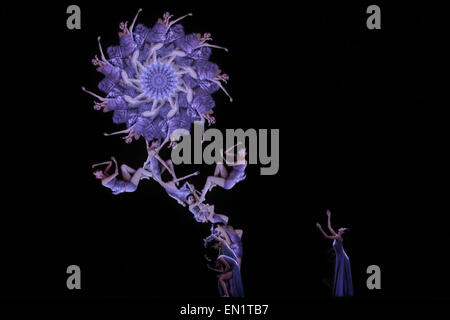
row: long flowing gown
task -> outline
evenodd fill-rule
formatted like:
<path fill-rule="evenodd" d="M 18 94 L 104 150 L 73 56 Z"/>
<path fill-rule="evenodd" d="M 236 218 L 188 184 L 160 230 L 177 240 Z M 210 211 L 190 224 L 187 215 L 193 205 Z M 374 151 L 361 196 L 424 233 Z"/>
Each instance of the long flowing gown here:
<path fill-rule="evenodd" d="M 335 250 L 336 256 L 335 268 L 333 290 L 333 296 L 339 296 L 337 297 L 348 296 L 353 296 L 353 286 L 352 281 L 350 261 L 347 255 L 344 250 L 342 240 L 333 240 L 333 249 Z"/>
<path fill-rule="evenodd" d="M 229 248 L 227 244 L 223 243 L 222 246 L 222 254 L 217 258 L 222 258 L 226 260 L 231 267 L 232 277 L 228 280 L 226 282 L 228 289 L 230 297 L 244 297 L 244 292 L 240 269 L 239 265 L 237 261 L 237 257 L 231 248 Z M 218 286 L 220 295 L 223 296 L 224 294 L 222 287 L 218 281 Z"/>

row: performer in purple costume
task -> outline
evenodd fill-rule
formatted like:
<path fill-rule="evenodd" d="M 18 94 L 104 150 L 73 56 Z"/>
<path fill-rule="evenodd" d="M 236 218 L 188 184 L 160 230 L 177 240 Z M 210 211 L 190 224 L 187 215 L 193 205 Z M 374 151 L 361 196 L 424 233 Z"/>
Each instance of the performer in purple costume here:
<path fill-rule="evenodd" d="M 221 223 L 225 225 L 228 223 L 229 218 L 225 215 L 219 214 L 215 212 L 215 206 L 207 204 L 200 202 L 199 193 L 192 185 L 188 183 L 188 186 L 191 192 L 186 199 L 186 203 L 188 204 L 190 212 L 193 214 L 196 221 L 204 223 L 208 222 L 215 223 Z"/>
<path fill-rule="evenodd" d="M 240 229 L 234 229 L 231 225 L 227 225 L 226 227 L 219 224 L 215 229 L 220 235 L 227 243 L 231 249 L 235 254 L 236 255 L 239 266 L 241 265 L 243 252 L 243 248 L 241 239 L 242 237 L 243 231 Z"/>
<path fill-rule="evenodd" d="M 223 240 L 222 241 L 218 240 L 214 246 L 215 248 L 219 249 L 219 254 L 216 260 L 216 268 L 211 267 L 207 265 L 208 268 L 214 271 L 219 272 L 218 281 L 218 287 L 221 297 L 244 297 L 244 293 L 242 281 L 239 264 L 238 263 L 233 252 Z"/>
<path fill-rule="evenodd" d="M 168 182 L 163 182 L 162 180 L 158 181 L 161 185 L 166 191 L 169 196 L 175 199 L 178 203 L 184 207 L 186 205 L 185 203 L 187 198 L 190 193 L 190 190 L 187 182 L 180 188 L 177 187 L 177 186 L 179 182 L 188 178 L 199 174 L 199 172 L 198 171 L 181 178 L 177 178 L 172 180 Z"/>
<path fill-rule="evenodd" d="M 106 187 L 112 190 L 112 193 L 116 195 L 125 192 L 133 192 L 136 190 L 139 183 L 141 179 L 149 177 L 149 173 L 142 168 L 136 170 L 124 164 L 121 165 L 121 169 L 122 179 L 117 179 L 118 173 L 118 165 L 116 159 L 113 157 L 111 157 L 111 161 L 104 162 L 92 165 L 92 168 L 102 165 L 108 165 L 104 170 L 97 170 L 93 172 L 96 178 L 101 180 L 102 184 Z M 112 166 L 114 162 L 115 170 L 113 174 L 109 175 L 108 172 Z"/>
<path fill-rule="evenodd" d="M 91 61 L 94 66 L 97 66 L 96 70 L 104 74 L 106 79 L 107 78 L 112 81 L 112 82 L 117 83 L 120 81 L 120 77 L 121 69 L 118 67 L 110 63 L 106 58 L 103 52 L 102 47 L 100 42 L 101 38 L 99 35 L 97 39 L 98 40 L 98 44 L 101 56 L 101 59 L 99 59 L 96 54 L 93 60 Z"/>
<path fill-rule="evenodd" d="M 350 261 L 347 255 L 344 250 L 343 245 L 343 240 L 342 236 L 348 230 L 345 228 L 339 228 L 337 234 L 333 229 L 330 222 L 331 212 L 327 209 L 328 223 L 328 228 L 332 235 L 330 236 L 324 232 L 320 224 L 318 222 L 316 225 L 326 239 L 333 239 L 333 249 L 335 250 L 336 256 L 334 279 L 333 288 L 333 296 L 341 297 L 346 296 L 354 296 L 351 271 Z"/>
<path fill-rule="evenodd" d="M 149 43 L 166 42 L 169 31 L 174 24 L 183 19 L 189 16 L 192 16 L 192 13 L 189 13 L 172 21 L 169 20 L 174 16 L 168 12 L 164 12 L 162 20 L 160 17 L 156 23 L 151 30 L 147 33 L 145 41 Z M 168 41 L 173 41 L 173 37 L 172 33 Z M 180 32 L 180 29 L 175 31 Z"/>
<path fill-rule="evenodd" d="M 161 139 L 167 135 L 164 131 L 164 126 L 163 119 L 159 118 L 159 117 L 152 120 L 146 117 L 142 117 L 138 116 L 136 122 L 132 125 L 126 129 L 118 131 L 111 133 L 104 133 L 105 136 L 109 136 L 123 134 L 127 133 L 127 135 L 123 138 L 127 144 L 131 143 L 133 140 L 138 140 L 142 135 L 147 140 Z"/>
<path fill-rule="evenodd" d="M 234 162 L 229 162 L 226 157 L 221 156 L 227 164 L 232 167 L 231 172 L 228 171 L 223 164 L 218 163 L 213 176 L 209 176 L 207 179 L 201 195 L 201 201 L 205 200 L 206 193 L 212 189 L 216 184 L 227 190 L 231 189 L 234 185 L 240 181 L 244 180 L 246 178 L 245 171 L 247 164 L 245 157 L 247 153 L 245 148 L 241 148 L 236 155 L 230 153 L 230 150 L 236 146 L 234 146 L 225 151 L 225 154 L 229 156 L 236 156 L 237 160 Z"/>
<path fill-rule="evenodd" d="M 90 91 L 85 89 L 85 87 L 81 87 L 83 91 L 84 91 L 89 94 L 100 100 L 102 102 L 98 102 L 94 101 L 94 109 L 97 110 L 102 110 L 103 108 L 103 112 L 107 112 L 117 110 L 124 110 L 129 108 L 129 106 L 120 94 L 117 97 L 113 98 L 104 98 Z"/>
<path fill-rule="evenodd" d="M 168 140 L 167 138 L 161 145 L 158 140 L 154 140 L 150 145 L 147 140 L 146 142 L 148 155 L 148 157 L 146 161 L 143 166 L 147 170 L 151 172 L 154 179 L 161 181 L 161 177 L 162 173 L 166 170 L 172 175 L 173 179 L 177 179 L 176 178 L 172 161 L 170 159 L 165 161 L 159 157 L 159 152 L 164 145 Z"/>
<path fill-rule="evenodd" d="M 199 86 L 210 94 L 214 92 L 219 88 L 223 90 L 225 94 L 229 97 L 231 103 L 233 100 L 229 94 L 226 89 L 222 86 L 221 81 L 225 83 L 229 80 L 229 75 L 220 73 L 222 72 L 216 64 L 210 61 L 204 60 L 198 60 L 194 62 L 194 68 L 196 72 Z M 217 86 L 211 86 L 211 84 L 215 84 Z"/>

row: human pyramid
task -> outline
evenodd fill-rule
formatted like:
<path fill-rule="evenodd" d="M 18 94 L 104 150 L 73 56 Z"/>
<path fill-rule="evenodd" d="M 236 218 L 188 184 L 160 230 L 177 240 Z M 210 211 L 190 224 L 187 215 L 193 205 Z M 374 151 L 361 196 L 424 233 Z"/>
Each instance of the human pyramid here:
<path fill-rule="evenodd" d="M 240 271 L 242 256 L 242 230 L 235 229 L 228 223 L 229 217 L 216 213 L 214 205 L 205 203 L 207 193 L 216 185 L 228 190 L 246 178 L 245 170 L 247 165 L 245 148 L 241 143 L 221 152 L 223 163 L 217 163 L 213 175 L 207 177 L 203 190 L 199 191 L 188 180 L 191 176 L 199 175 L 198 171 L 180 178 L 176 177 L 174 165 L 171 160 L 163 160 L 159 154 L 163 147 L 174 148 L 183 135 L 189 134 L 194 123 L 200 124 L 204 133 L 205 121 L 209 127 L 216 122 L 212 115 L 215 103 L 211 95 L 220 89 L 233 101 L 221 83 L 227 83 L 228 75 L 222 73 L 218 66 L 209 60 L 211 48 L 228 49 L 208 43 L 212 39 L 210 34 L 185 34 L 183 26 L 176 23 L 192 13 L 171 21 L 173 16 L 166 12 L 151 29 L 139 23 L 134 30 L 138 15 L 143 9 L 139 9 L 129 28 L 127 21 L 119 24 L 119 33 L 120 45 L 107 47 L 108 60 L 104 55 L 99 36 L 98 40 L 100 59 L 96 55 L 92 62 L 97 70 L 106 76 L 98 83 L 98 89 L 105 93 L 105 98 L 82 87 L 82 90 L 99 100 L 94 102 L 94 109 L 113 113 L 113 123 L 126 125 L 126 129 L 105 135 L 108 136 L 126 134 L 123 138 L 127 144 L 137 140 L 142 136 L 145 140 L 148 156 L 142 167 L 135 169 L 125 164 L 120 165 L 121 178 L 119 175 L 119 165 L 114 157 L 105 162 L 95 164 L 91 167 L 105 166 L 103 170 L 95 170 L 92 174 L 116 195 L 125 192 L 135 192 L 141 179 L 152 179 L 161 185 L 169 196 L 191 212 L 197 222 L 211 223 L 211 235 L 204 239 L 205 247 L 218 249 L 213 259 L 206 257 L 210 263 L 208 268 L 218 273 L 218 285 L 221 296 L 243 297 L 244 295 Z M 162 178 L 164 173 L 171 177 L 167 180 Z M 185 181 L 181 188 L 180 181 Z"/>

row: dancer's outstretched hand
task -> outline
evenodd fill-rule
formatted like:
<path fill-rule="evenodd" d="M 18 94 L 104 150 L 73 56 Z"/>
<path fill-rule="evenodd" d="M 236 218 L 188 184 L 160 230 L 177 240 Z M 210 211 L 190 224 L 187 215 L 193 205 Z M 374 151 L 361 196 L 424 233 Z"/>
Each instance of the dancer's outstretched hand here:
<path fill-rule="evenodd" d="M 320 223 L 316 223 L 316 227 L 318 228 L 322 228 L 321 227 Z"/>
<path fill-rule="evenodd" d="M 332 214 L 331 213 L 330 210 L 327 209 L 326 213 L 328 217 Z"/>

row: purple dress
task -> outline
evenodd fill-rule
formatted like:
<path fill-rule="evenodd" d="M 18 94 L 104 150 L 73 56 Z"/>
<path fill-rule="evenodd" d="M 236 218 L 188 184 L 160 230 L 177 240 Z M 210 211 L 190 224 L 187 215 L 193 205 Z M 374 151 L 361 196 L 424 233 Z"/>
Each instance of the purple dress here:
<path fill-rule="evenodd" d="M 193 51 L 188 55 L 191 59 L 196 60 L 208 60 L 211 55 L 212 51 L 211 48 L 204 46 L 199 48 L 198 48 Z"/>
<path fill-rule="evenodd" d="M 126 123 L 127 127 L 129 127 L 133 125 L 137 120 L 139 116 L 139 112 L 135 109 L 119 109 L 114 111 L 113 118 L 113 122 L 116 124 Z"/>
<path fill-rule="evenodd" d="M 195 50 L 200 47 L 200 44 L 198 39 L 196 35 L 192 33 L 182 37 L 175 41 L 178 48 L 179 48 L 187 54 L 189 55 L 190 54 Z"/>
<path fill-rule="evenodd" d="M 181 131 L 186 133 L 184 134 L 189 134 L 193 118 L 189 115 L 187 108 L 180 108 L 178 113 L 176 114 L 167 121 L 168 129 L 168 134 L 170 135 L 176 130 L 183 130 Z"/>
<path fill-rule="evenodd" d="M 189 207 L 189 211 L 193 214 L 196 221 L 201 223 L 203 222 L 203 218 L 205 218 L 209 216 L 209 212 L 205 210 L 203 211 L 202 212 L 198 206 L 192 206 L 194 207 Z"/>
<path fill-rule="evenodd" d="M 227 261 L 230 266 L 232 274 L 231 278 L 225 281 L 228 289 L 229 295 L 232 297 L 244 297 L 244 292 L 242 280 L 239 266 L 236 260 L 230 252 L 231 251 L 224 243 L 222 246 L 222 254 L 218 258 L 222 258 Z M 224 294 L 222 287 L 218 281 L 218 286 L 220 295 L 223 296 Z"/>
<path fill-rule="evenodd" d="M 121 36 L 120 39 L 120 47 L 122 55 L 122 56 L 126 56 L 125 57 L 130 55 L 137 49 L 137 45 L 130 34 L 126 34 Z"/>
<path fill-rule="evenodd" d="M 206 91 L 201 88 L 197 88 L 194 92 L 194 96 L 192 102 L 191 107 L 197 111 L 200 115 L 207 112 L 215 107 L 215 103 L 213 98 Z"/>
<path fill-rule="evenodd" d="M 160 141 L 166 138 L 167 134 L 167 124 L 165 120 L 161 117 L 158 116 L 151 121 L 146 123 L 146 125 L 144 128 L 143 134 L 142 134 L 145 139 L 145 140 L 150 141 L 156 140 Z"/>
<path fill-rule="evenodd" d="M 138 48 L 141 48 L 143 45 L 147 36 L 151 29 L 148 28 L 142 24 L 139 24 L 134 28 L 133 35 Z"/>
<path fill-rule="evenodd" d="M 194 67 L 197 74 L 198 79 L 201 80 L 206 80 L 210 81 L 214 80 L 215 77 L 219 69 L 218 65 L 212 62 L 205 60 L 198 60 L 194 63 Z"/>
<path fill-rule="evenodd" d="M 148 118 L 139 116 L 133 125 L 133 129 L 139 136 L 143 136 L 147 141 L 158 140 L 165 138 L 165 121 L 161 117 L 157 117 L 153 119 Z"/>
<path fill-rule="evenodd" d="M 186 202 L 186 199 L 187 197 L 191 192 L 188 186 L 187 187 L 187 183 L 185 183 L 179 190 L 176 186 L 174 187 L 168 186 L 166 183 L 164 187 L 169 196 L 177 200 L 182 202 Z"/>
<path fill-rule="evenodd" d="M 225 220 L 219 215 L 215 214 L 215 216 L 214 214 L 211 222 L 214 224 L 219 223 L 223 223 L 221 224 L 227 225 L 227 222 L 229 222 Z"/>
<path fill-rule="evenodd" d="M 146 39 L 145 41 L 149 43 L 156 43 L 165 42 L 166 37 L 166 33 L 168 32 L 169 27 L 159 22 L 157 22 L 151 29 L 147 34 Z"/>
<path fill-rule="evenodd" d="M 245 173 L 245 169 L 247 165 L 247 161 L 245 164 L 239 165 L 234 165 L 231 170 L 231 171 L 226 179 L 225 178 L 224 189 L 228 190 L 232 188 L 237 183 L 240 181 L 244 180 L 246 177 Z"/>
<path fill-rule="evenodd" d="M 107 110 L 110 111 L 120 110 L 129 108 L 128 104 L 124 99 L 122 96 L 118 96 L 114 98 L 106 98 L 106 100 L 108 103 Z"/>
<path fill-rule="evenodd" d="M 243 248 L 241 239 L 238 235 L 233 232 L 229 231 L 231 230 L 226 230 L 227 233 L 232 243 L 230 247 L 233 251 L 236 254 L 237 258 L 242 258 L 243 252 Z"/>
<path fill-rule="evenodd" d="M 117 82 L 119 82 L 121 77 L 121 69 L 108 63 L 106 65 L 105 64 L 101 70 L 101 71 L 104 75 L 112 81 Z"/>
<path fill-rule="evenodd" d="M 353 286 L 352 281 L 350 261 L 347 255 L 344 250 L 342 240 L 333 240 L 333 248 L 336 254 L 335 271 L 334 277 L 333 292 L 333 296 L 339 296 L 337 297 L 348 296 L 353 296 Z"/>
<path fill-rule="evenodd" d="M 154 155 L 154 151 L 149 151 L 153 153 L 148 155 L 150 157 L 149 161 L 144 168 L 151 171 L 154 176 L 160 180 L 161 180 L 161 173 L 163 168 L 161 163 Z"/>
<path fill-rule="evenodd" d="M 110 189 L 111 189 L 113 194 L 116 195 L 125 192 L 132 192 L 136 191 L 137 187 L 134 183 L 115 178 L 108 182 L 105 186 Z"/>
<path fill-rule="evenodd" d="M 165 41 L 166 43 L 170 43 L 175 41 L 185 36 L 184 29 L 182 25 L 180 24 L 176 24 L 172 26 L 171 26 L 169 30 L 167 32 L 165 37 Z"/>

